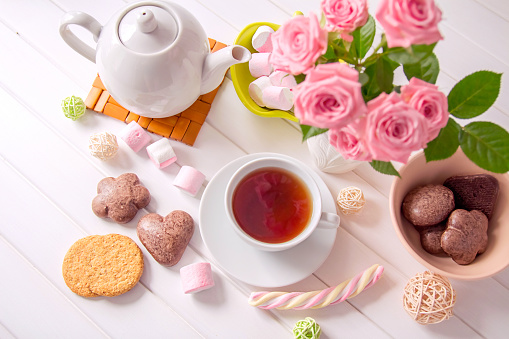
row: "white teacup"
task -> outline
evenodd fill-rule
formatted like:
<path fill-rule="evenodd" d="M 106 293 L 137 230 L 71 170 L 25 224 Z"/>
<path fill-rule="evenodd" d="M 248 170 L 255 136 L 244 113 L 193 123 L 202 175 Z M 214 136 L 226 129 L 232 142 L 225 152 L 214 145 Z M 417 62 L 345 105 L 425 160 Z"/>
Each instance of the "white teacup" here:
<path fill-rule="evenodd" d="M 290 160 L 273 157 L 264 157 L 249 162 L 238 169 L 230 179 L 226 188 L 225 199 L 225 209 L 235 231 L 241 238 L 249 244 L 261 250 L 270 251 L 279 251 L 288 249 L 300 243 L 309 237 L 316 228 L 338 228 L 340 221 L 338 214 L 322 212 L 322 198 L 318 187 L 315 181 L 305 168 L 304 164 L 296 160 Z M 254 209 L 258 202 L 264 206 L 271 204 L 274 200 L 267 202 L 261 198 L 260 190 L 268 188 L 268 196 L 278 195 L 272 191 L 276 185 L 273 179 L 265 180 L 265 176 L 260 175 L 260 171 L 283 171 L 283 175 L 292 182 L 299 182 L 296 187 L 302 186 L 308 198 L 303 206 L 308 206 L 309 212 L 305 214 L 307 221 L 299 222 L 300 226 L 292 237 L 281 242 L 265 241 L 255 235 L 249 233 L 241 227 L 242 221 L 237 220 L 234 210 L 234 204 L 239 204 L 234 197 L 238 192 L 249 192 L 256 196 L 256 203 L 252 205 Z M 244 187 L 246 180 L 254 175 L 259 175 L 258 180 L 261 184 L 255 188 L 239 188 L 239 184 Z M 269 226 L 260 222 L 256 225 L 262 229 Z M 250 210 L 246 215 L 253 216 L 259 214 Z M 285 203 L 284 199 L 279 199 L 278 203 Z M 238 217 L 245 221 L 246 217 Z M 270 212 L 265 214 L 266 219 Z"/>

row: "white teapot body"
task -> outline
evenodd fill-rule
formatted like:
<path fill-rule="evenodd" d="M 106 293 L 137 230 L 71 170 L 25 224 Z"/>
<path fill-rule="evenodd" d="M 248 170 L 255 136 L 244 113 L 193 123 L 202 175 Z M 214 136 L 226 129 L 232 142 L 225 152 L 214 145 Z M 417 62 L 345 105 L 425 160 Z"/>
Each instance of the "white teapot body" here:
<path fill-rule="evenodd" d="M 99 74 L 104 85 L 113 98 L 126 109 L 142 116 L 153 118 L 167 117 L 181 112 L 194 103 L 200 95 L 210 92 L 220 84 L 228 67 L 236 63 L 249 61 L 251 55 L 248 50 L 240 46 L 231 46 L 211 54 L 207 36 L 203 28 L 192 14 L 179 5 L 164 1 L 143 1 L 130 4 L 118 12 L 105 26 L 101 26 L 93 17 L 81 12 L 71 12 L 64 15 L 59 29 L 64 40 L 76 51 L 97 64 Z M 83 42 L 72 33 L 68 27 L 73 24 L 79 25 L 89 30 L 97 42 L 95 50 Z"/>

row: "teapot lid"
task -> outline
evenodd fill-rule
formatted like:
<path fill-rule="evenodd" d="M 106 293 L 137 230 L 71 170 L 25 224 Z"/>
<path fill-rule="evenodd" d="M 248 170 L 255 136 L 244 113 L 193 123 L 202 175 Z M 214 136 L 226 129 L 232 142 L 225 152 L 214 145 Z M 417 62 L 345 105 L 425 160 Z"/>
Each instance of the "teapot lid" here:
<path fill-rule="evenodd" d="M 168 11 L 161 7 L 153 5 L 141 6 L 134 8 L 126 13 L 120 20 L 118 26 L 118 35 L 122 44 L 132 51 L 139 53 L 155 53 L 164 49 L 173 43 L 178 34 L 178 25 L 174 17 Z"/>

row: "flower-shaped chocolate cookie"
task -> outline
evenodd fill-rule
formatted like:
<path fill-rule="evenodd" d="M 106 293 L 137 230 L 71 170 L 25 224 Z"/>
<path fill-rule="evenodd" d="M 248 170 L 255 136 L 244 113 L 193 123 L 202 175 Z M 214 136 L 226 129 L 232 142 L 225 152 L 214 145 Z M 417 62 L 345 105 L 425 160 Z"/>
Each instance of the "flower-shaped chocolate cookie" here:
<path fill-rule="evenodd" d="M 463 265 L 470 264 L 475 258 L 477 254 L 483 253 L 486 249 L 488 242 L 487 230 L 488 228 L 488 220 L 485 214 L 477 210 L 469 211 L 458 209 L 452 212 L 447 222 L 447 227 L 441 238 L 441 246 L 446 253 L 457 263 Z"/>
<path fill-rule="evenodd" d="M 92 200 L 92 211 L 99 217 L 104 218 L 108 217 L 119 224 L 123 224 L 132 220 L 135 216 L 138 210 L 147 206 L 150 201 L 150 194 L 147 188 L 141 185 L 138 177 L 132 173 L 125 173 L 116 178 L 108 177 L 103 179 L 98 183 L 97 190 L 98 195 Z"/>

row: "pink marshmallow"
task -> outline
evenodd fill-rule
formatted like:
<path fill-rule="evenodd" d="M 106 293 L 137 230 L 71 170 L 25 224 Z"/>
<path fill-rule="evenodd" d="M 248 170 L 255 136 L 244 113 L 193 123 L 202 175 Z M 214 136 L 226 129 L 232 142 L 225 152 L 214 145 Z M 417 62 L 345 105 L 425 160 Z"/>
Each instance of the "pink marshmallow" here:
<path fill-rule="evenodd" d="M 176 155 L 171 145 L 169 139 L 163 138 L 146 147 L 146 149 L 149 157 L 155 165 L 159 168 L 163 168 L 168 166 L 176 161 L 177 159 Z"/>
<path fill-rule="evenodd" d="M 183 267 L 180 269 L 180 273 L 182 284 L 183 289 L 185 294 L 196 293 L 210 288 L 214 286 L 214 282 L 210 263 L 195 263 Z"/>
<path fill-rule="evenodd" d="M 269 79 L 271 80 L 272 85 L 276 86 L 285 87 L 291 89 L 298 85 L 297 84 L 297 83 L 294 76 L 285 72 L 281 71 L 274 71 L 269 75 Z"/>
<path fill-rule="evenodd" d="M 270 81 L 273 86 L 281 86 L 281 82 L 282 78 L 289 74 L 283 71 L 273 71 L 269 76 Z"/>
<path fill-rule="evenodd" d="M 252 38 L 252 45 L 254 49 L 258 52 L 263 53 L 271 53 L 273 48 L 272 42 L 271 40 L 271 36 L 274 31 L 271 27 L 267 26 L 259 26 L 255 32 Z"/>
<path fill-rule="evenodd" d="M 135 152 L 137 152 L 151 141 L 151 138 L 147 132 L 135 121 L 131 121 L 119 134 L 120 138 Z"/>
<path fill-rule="evenodd" d="M 177 175 L 174 180 L 173 185 L 181 189 L 192 196 L 195 196 L 201 187 L 205 179 L 205 175 L 191 166 L 183 166 Z"/>
<path fill-rule="evenodd" d="M 272 109 L 289 110 L 293 107 L 293 94 L 290 89 L 283 87 L 271 86 L 266 88 L 263 92 L 263 96 L 262 96 L 265 106 Z"/>
<path fill-rule="evenodd" d="M 248 89 L 250 96 L 256 104 L 262 107 L 265 107 L 265 104 L 263 103 L 262 94 L 264 89 L 272 85 L 270 79 L 266 76 L 262 76 L 250 83 Z"/>
<path fill-rule="evenodd" d="M 294 88 L 298 85 L 294 76 L 290 74 L 289 74 L 281 79 L 281 86 L 284 87 L 289 88 L 290 90 Z"/>
<path fill-rule="evenodd" d="M 258 78 L 262 76 L 268 76 L 272 71 L 272 66 L 269 61 L 270 53 L 253 53 L 250 61 L 249 62 L 249 68 L 250 72 L 253 77 Z"/>

